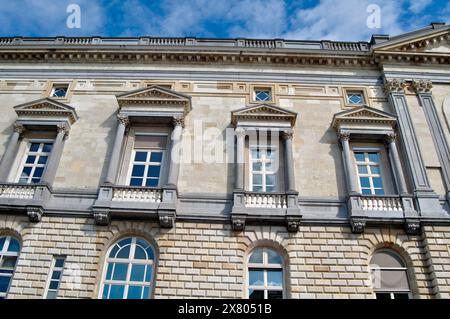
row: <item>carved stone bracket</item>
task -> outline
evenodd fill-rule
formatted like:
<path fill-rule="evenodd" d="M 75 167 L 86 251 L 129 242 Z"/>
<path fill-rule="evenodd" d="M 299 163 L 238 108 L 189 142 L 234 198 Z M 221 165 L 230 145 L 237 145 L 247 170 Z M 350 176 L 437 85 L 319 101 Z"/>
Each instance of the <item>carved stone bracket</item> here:
<path fill-rule="evenodd" d="M 391 80 L 385 80 L 384 89 L 385 92 L 388 93 L 400 93 L 404 92 L 404 88 L 405 88 L 407 84 L 406 83 L 404 80 L 397 79 L 393 79 Z"/>
<path fill-rule="evenodd" d="M 17 133 L 19 133 L 19 135 L 23 134 L 25 132 L 25 128 L 24 125 L 21 124 L 16 122 L 17 123 L 14 123 L 13 127 L 13 131 Z"/>
<path fill-rule="evenodd" d="M 416 94 L 425 93 L 431 93 L 432 86 L 432 82 L 428 80 L 413 80 L 411 86 L 416 93 Z"/>
<path fill-rule="evenodd" d="M 174 117 L 172 120 L 172 124 L 175 126 L 181 126 L 183 129 L 185 126 L 185 118 L 184 116 L 180 116 L 178 117 Z"/>
<path fill-rule="evenodd" d="M 43 209 L 40 207 L 28 207 L 27 210 L 27 214 L 30 221 L 36 223 L 41 221 L 43 213 Z"/>
<path fill-rule="evenodd" d="M 285 140 L 294 138 L 293 137 L 293 130 L 291 129 L 286 129 L 281 132 L 281 137 Z"/>
<path fill-rule="evenodd" d="M 64 139 L 65 141 L 68 137 L 70 129 L 68 125 L 66 124 L 58 124 L 57 127 L 57 132 L 59 133 L 63 133 L 64 135 Z"/>
<path fill-rule="evenodd" d="M 93 214 L 94 216 L 95 224 L 99 226 L 106 226 L 110 224 L 111 220 L 110 212 L 109 211 L 105 209 L 106 210 L 95 210 Z"/>
<path fill-rule="evenodd" d="M 405 224 L 405 230 L 408 235 L 419 235 L 421 230 L 420 220 L 418 219 L 406 219 Z"/>
<path fill-rule="evenodd" d="M 130 121 L 129 122 L 129 117 L 127 115 L 123 114 L 118 114 L 117 117 L 118 121 L 126 127 L 129 125 Z"/>
<path fill-rule="evenodd" d="M 339 131 L 337 134 L 339 140 L 342 141 L 349 141 L 350 139 L 350 132 L 346 131 Z"/>
<path fill-rule="evenodd" d="M 366 224 L 366 220 L 361 218 L 351 218 L 350 221 L 352 232 L 355 233 L 359 234 L 364 232 Z"/>
<path fill-rule="evenodd" d="M 175 223 L 175 214 L 173 213 L 159 213 L 159 223 L 161 228 L 173 228 Z"/>
<path fill-rule="evenodd" d="M 246 129 L 242 128 L 243 127 L 239 127 L 235 129 L 235 135 L 238 137 L 244 137 L 247 133 Z"/>
<path fill-rule="evenodd" d="M 286 220 L 287 228 L 288 232 L 294 232 L 292 233 L 298 232 L 300 225 L 300 220 L 299 218 L 291 217 L 287 217 Z"/>
<path fill-rule="evenodd" d="M 232 227 L 234 231 L 243 231 L 245 227 L 245 224 L 246 220 L 245 216 L 232 216 Z"/>

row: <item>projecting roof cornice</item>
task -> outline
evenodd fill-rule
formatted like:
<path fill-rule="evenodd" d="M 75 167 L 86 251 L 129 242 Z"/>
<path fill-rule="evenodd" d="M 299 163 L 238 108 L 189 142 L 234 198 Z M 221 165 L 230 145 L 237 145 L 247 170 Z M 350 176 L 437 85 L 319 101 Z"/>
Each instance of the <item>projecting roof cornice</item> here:
<path fill-rule="evenodd" d="M 388 113 L 372 108 L 368 106 L 364 105 L 356 108 L 338 113 L 334 115 L 331 126 L 338 131 L 342 129 L 353 129 L 360 128 L 362 129 L 372 127 L 379 127 L 391 129 L 395 127 L 397 121 L 396 117 Z"/>
<path fill-rule="evenodd" d="M 288 123 L 292 127 L 294 126 L 297 118 L 297 113 L 273 105 L 265 104 L 258 104 L 258 105 L 242 108 L 231 112 L 231 120 L 233 125 L 237 126 L 242 123 L 246 123 L 248 124 L 253 122 L 264 123 L 262 122 L 273 123 L 277 122 L 280 123 Z"/>
<path fill-rule="evenodd" d="M 192 107 L 191 104 L 191 100 L 190 96 L 152 84 L 151 86 L 144 88 L 120 94 L 116 96 L 119 105 L 122 112 L 126 110 L 131 111 L 147 111 L 158 110 L 159 112 L 176 110 L 184 114 L 190 113 Z"/>
<path fill-rule="evenodd" d="M 14 109 L 17 115 L 19 121 L 64 121 L 71 125 L 79 118 L 74 108 L 68 105 L 54 100 L 49 98 L 44 98 L 19 105 L 15 106 Z"/>

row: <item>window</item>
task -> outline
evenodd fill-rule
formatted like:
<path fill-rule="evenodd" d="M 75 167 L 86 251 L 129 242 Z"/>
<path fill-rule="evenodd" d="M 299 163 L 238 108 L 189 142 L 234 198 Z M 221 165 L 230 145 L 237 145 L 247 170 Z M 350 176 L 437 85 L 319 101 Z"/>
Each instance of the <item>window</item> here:
<path fill-rule="evenodd" d="M 407 270 L 404 262 L 400 256 L 392 250 L 383 249 L 375 252 L 370 262 L 370 267 L 373 287 L 377 299 L 409 299 L 411 294 L 409 284 Z"/>
<path fill-rule="evenodd" d="M 38 183 L 40 182 L 50 155 L 52 148 L 53 144 L 50 142 L 29 142 L 27 153 L 25 154 L 22 166 L 23 167 L 19 177 L 19 183 Z"/>
<path fill-rule="evenodd" d="M 250 154 L 251 173 L 250 180 L 250 187 L 251 191 L 258 192 L 274 192 L 276 189 L 276 174 L 275 161 L 276 151 L 272 148 L 268 148 L 258 147 L 256 148 L 252 148 Z"/>
<path fill-rule="evenodd" d="M 268 248 L 257 248 L 250 255 L 248 263 L 248 295 L 249 299 L 283 299 L 283 262 L 282 257 L 273 250 Z"/>
<path fill-rule="evenodd" d="M 272 92 L 270 88 L 255 88 L 254 91 L 254 99 L 255 101 L 268 102 L 272 101 Z"/>
<path fill-rule="evenodd" d="M 365 103 L 364 95 L 362 91 L 350 91 L 346 93 L 347 103 L 349 105 L 361 105 Z"/>
<path fill-rule="evenodd" d="M 134 237 L 130 237 L 121 240 L 112 246 L 110 250 L 106 262 L 101 293 L 102 299 L 145 299 L 150 298 L 153 285 L 155 255 L 152 247 L 146 240 Z"/>
<path fill-rule="evenodd" d="M 381 174 L 380 163 L 380 152 L 376 151 L 356 151 L 354 152 L 357 169 L 358 176 L 359 180 L 360 190 L 363 195 L 385 195 Z"/>
<path fill-rule="evenodd" d="M 160 181 L 162 165 L 167 141 L 167 136 L 155 135 L 136 135 L 135 138 L 129 175 L 129 186 L 135 186 L 156 187 L 160 186 Z"/>
<path fill-rule="evenodd" d="M 9 289 L 10 284 L 15 268 L 20 251 L 20 245 L 18 240 L 9 236 L 4 237 L 0 237 L 0 299 L 4 299 Z"/>
<path fill-rule="evenodd" d="M 65 257 L 54 257 L 49 279 L 46 296 L 47 299 L 56 299 L 57 297 L 59 287 L 64 268 L 65 261 Z"/>
<path fill-rule="evenodd" d="M 68 90 L 68 85 L 54 85 L 52 89 L 51 94 L 50 96 L 54 98 L 65 98 L 67 94 Z"/>

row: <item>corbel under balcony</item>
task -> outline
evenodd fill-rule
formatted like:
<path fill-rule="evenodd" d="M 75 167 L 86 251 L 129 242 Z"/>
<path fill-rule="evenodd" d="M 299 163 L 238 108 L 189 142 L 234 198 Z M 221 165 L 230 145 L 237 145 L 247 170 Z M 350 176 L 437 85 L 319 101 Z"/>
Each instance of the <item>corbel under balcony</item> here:
<path fill-rule="evenodd" d="M 161 227 L 166 228 L 173 228 L 176 217 L 176 209 L 178 196 L 176 187 L 168 186 L 160 188 L 144 187 L 124 186 L 104 184 L 100 188 L 98 198 L 95 202 L 93 208 L 93 213 L 96 225 L 108 225 L 113 218 L 150 219 L 159 221 Z"/>

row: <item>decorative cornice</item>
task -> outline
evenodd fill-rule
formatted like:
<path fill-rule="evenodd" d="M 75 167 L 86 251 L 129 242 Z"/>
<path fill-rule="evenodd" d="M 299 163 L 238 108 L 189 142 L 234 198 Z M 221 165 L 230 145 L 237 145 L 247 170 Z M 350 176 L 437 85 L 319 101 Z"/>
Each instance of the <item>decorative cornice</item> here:
<path fill-rule="evenodd" d="M 67 118 L 68 123 L 72 124 L 79 118 L 74 108 L 68 105 L 49 98 L 45 98 L 25 103 L 14 107 L 15 112 L 19 117 L 19 121 L 22 117 L 26 117 L 47 118 L 59 118 L 63 117 Z"/>
<path fill-rule="evenodd" d="M 232 124 L 237 125 L 240 119 L 241 120 L 270 121 L 286 121 L 290 123 L 291 127 L 295 125 L 297 113 L 287 110 L 277 106 L 265 104 L 260 104 L 258 105 L 252 106 L 239 109 L 231 112 L 231 118 Z"/>
<path fill-rule="evenodd" d="M 385 79 L 384 89 L 385 93 L 389 94 L 390 93 L 403 93 L 405 88 L 407 84 L 406 84 L 405 80 L 395 79 L 389 79 L 391 80 Z"/>
<path fill-rule="evenodd" d="M 390 114 L 364 105 L 359 107 L 338 113 L 334 115 L 331 125 L 334 128 L 339 132 L 342 128 L 346 128 L 355 125 L 353 124 L 368 125 L 382 125 L 387 126 L 393 128 L 397 121 L 395 117 Z"/>
<path fill-rule="evenodd" d="M 429 80 L 425 80 L 421 79 L 419 80 L 413 80 L 411 84 L 411 86 L 416 93 L 416 94 L 427 93 L 431 93 L 431 90 L 433 86 L 431 81 Z"/>

